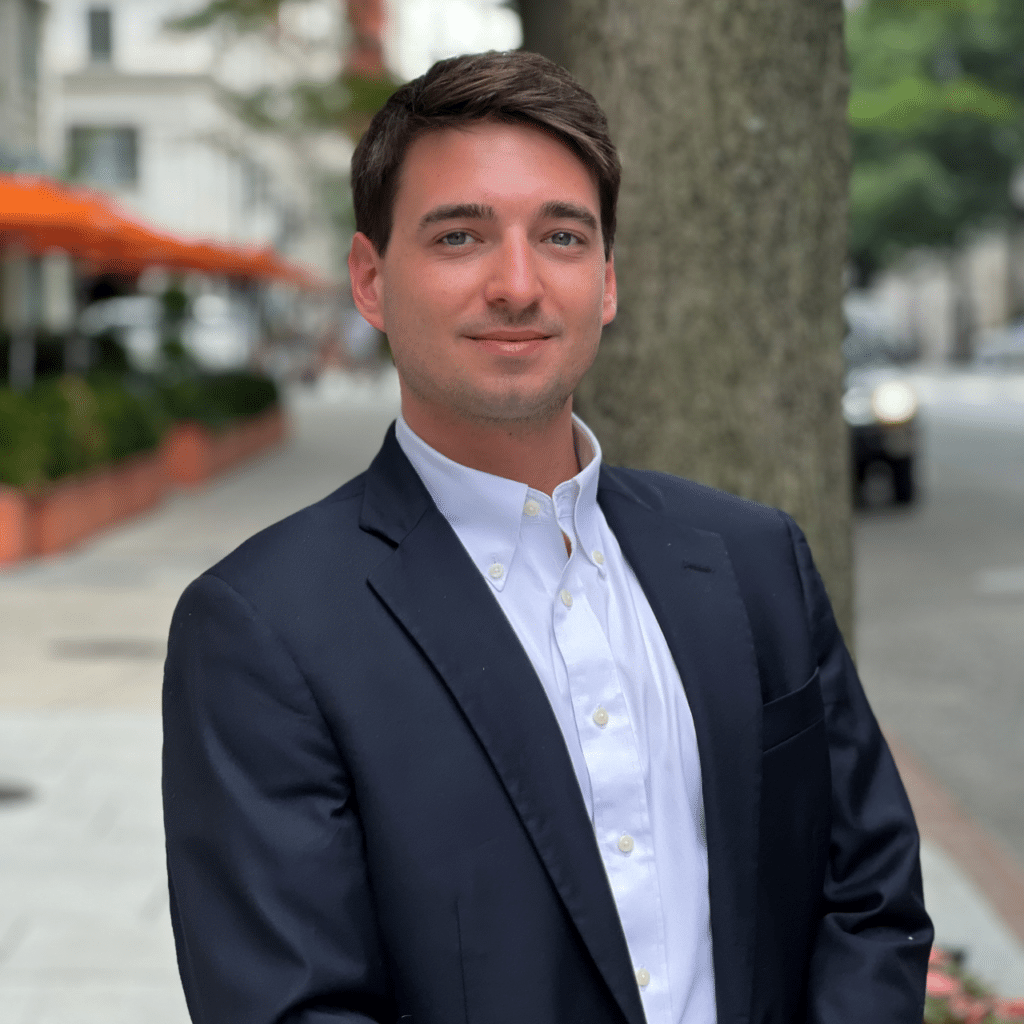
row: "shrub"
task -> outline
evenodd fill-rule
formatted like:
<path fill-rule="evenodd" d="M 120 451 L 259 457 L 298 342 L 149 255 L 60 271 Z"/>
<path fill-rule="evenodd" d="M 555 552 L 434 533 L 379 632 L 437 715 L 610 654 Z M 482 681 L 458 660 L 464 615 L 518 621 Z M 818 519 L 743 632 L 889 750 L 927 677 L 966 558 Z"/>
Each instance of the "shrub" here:
<path fill-rule="evenodd" d="M 39 412 L 26 396 L 5 388 L 0 388 L 0 483 L 16 486 L 27 486 L 43 482 L 46 477 L 47 446 Z"/>
<path fill-rule="evenodd" d="M 131 386 L 121 382 L 100 380 L 93 383 L 99 419 L 107 436 L 106 456 L 109 461 L 117 461 L 134 454 L 152 450 L 158 446 L 167 425 L 167 418 L 156 393 L 135 393 Z"/>
<path fill-rule="evenodd" d="M 39 426 L 46 447 L 45 476 L 51 480 L 90 468 L 105 461 L 107 455 L 108 437 L 100 417 L 97 399 L 91 387 L 81 378 L 69 376 L 42 381 L 33 388 L 28 397 L 40 415 Z"/>
<path fill-rule="evenodd" d="M 33 486 L 158 447 L 169 422 L 192 419 L 216 430 L 264 411 L 278 403 L 278 392 L 273 380 L 249 372 L 233 372 L 206 376 L 184 375 L 172 381 L 98 373 L 87 379 L 68 375 L 44 380 L 24 394 L 0 387 L 0 483 L 14 486 Z"/>
<path fill-rule="evenodd" d="M 220 429 L 235 421 L 257 415 L 277 404 L 279 397 L 277 386 L 272 380 L 261 375 L 242 371 L 198 376 L 186 375 L 163 385 L 161 391 L 168 416 L 175 421 L 188 420 L 198 422 L 212 429 Z"/>

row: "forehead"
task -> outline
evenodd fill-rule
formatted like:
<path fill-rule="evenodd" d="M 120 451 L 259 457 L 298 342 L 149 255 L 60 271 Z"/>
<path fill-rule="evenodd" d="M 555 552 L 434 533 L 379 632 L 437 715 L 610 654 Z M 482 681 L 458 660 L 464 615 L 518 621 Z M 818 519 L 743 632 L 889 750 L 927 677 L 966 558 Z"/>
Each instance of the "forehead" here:
<path fill-rule="evenodd" d="M 435 205 L 474 203 L 496 206 L 506 203 L 534 203 L 537 207 L 552 201 L 567 201 L 591 207 L 596 217 L 599 206 L 597 178 L 569 146 L 545 130 L 526 125 L 484 121 L 464 126 L 431 130 L 417 137 L 408 148 L 402 166 L 394 206 L 396 226 L 410 218 L 418 218 Z"/>

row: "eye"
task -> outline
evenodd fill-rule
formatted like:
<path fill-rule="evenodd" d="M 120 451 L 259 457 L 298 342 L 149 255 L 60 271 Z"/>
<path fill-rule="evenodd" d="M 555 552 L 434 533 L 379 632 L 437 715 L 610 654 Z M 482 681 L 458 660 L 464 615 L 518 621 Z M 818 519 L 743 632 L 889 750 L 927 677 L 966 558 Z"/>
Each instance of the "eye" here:
<path fill-rule="evenodd" d="M 441 244 L 452 247 L 462 247 L 468 244 L 472 240 L 472 236 L 467 231 L 452 231 L 443 236 L 440 240 Z"/>
<path fill-rule="evenodd" d="M 557 246 L 564 247 L 568 247 L 579 243 L 580 239 L 570 231 L 558 231 L 549 236 L 549 240 Z"/>

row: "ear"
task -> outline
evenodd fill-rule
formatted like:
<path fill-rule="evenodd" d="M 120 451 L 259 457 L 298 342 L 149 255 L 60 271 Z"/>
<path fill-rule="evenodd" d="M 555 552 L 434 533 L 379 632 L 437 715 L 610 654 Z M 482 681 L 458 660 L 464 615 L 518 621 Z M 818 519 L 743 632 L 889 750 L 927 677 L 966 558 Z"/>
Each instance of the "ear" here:
<path fill-rule="evenodd" d="M 353 238 L 348 259 L 350 279 L 354 304 L 360 313 L 374 328 L 386 333 L 382 314 L 383 280 L 381 270 L 382 259 L 378 254 L 372 241 L 362 232 L 357 232 Z"/>
<path fill-rule="evenodd" d="M 606 263 L 605 270 L 602 324 L 606 326 L 615 318 L 617 310 L 617 285 L 614 266 L 614 253 L 611 253 Z"/>

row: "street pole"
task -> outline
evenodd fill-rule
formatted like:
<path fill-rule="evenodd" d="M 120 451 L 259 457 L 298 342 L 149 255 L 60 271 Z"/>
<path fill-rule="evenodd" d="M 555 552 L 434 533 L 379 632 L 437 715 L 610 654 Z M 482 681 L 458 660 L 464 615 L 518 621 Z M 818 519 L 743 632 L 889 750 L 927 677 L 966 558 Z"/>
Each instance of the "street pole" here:
<path fill-rule="evenodd" d="M 5 253 L 2 265 L 3 325 L 10 339 L 8 355 L 8 384 L 13 390 L 24 391 L 32 387 L 35 376 L 35 334 L 32 328 L 29 312 L 29 278 L 28 258 L 22 251 L 12 249 Z"/>
<path fill-rule="evenodd" d="M 16 391 L 26 391 L 32 388 L 35 378 L 35 334 L 29 327 L 23 327 L 12 332 L 9 351 L 8 376 L 10 387 Z"/>

